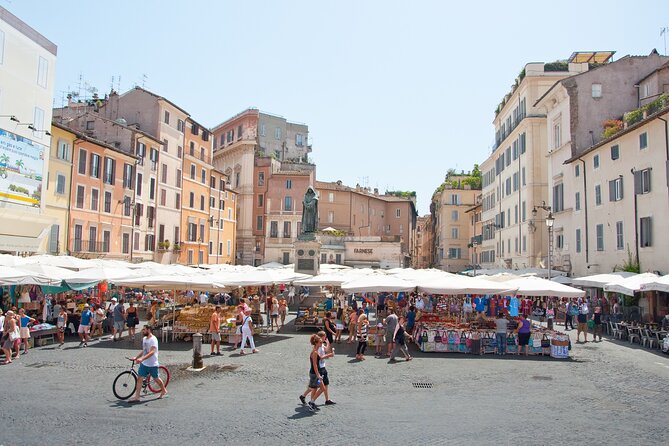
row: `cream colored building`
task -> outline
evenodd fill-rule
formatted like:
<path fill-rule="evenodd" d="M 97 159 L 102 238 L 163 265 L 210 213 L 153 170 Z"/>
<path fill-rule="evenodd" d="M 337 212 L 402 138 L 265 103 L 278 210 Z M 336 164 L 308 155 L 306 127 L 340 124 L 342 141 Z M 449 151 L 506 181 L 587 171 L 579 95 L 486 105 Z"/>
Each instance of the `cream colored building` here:
<path fill-rule="evenodd" d="M 475 205 L 476 197 L 480 194 L 480 190 L 472 189 L 467 185 L 458 187 L 447 184 L 444 189 L 433 197 L 435 229 L 435 267 L 450 272 L 460 272 L 467 269 L 471 263 L 469 252 L 472 235 L 467 210 Z M 463 178 L 467 176 L 451 176 L 448 180 L 455 180 L 459 177 Z"/>
<path fill-rule="evenodd" d="M 504 99 L 498 108 L 494 122 L 495 130 L 495 144 L 491 155 L 481 164 L 482 180 L 482 243 L 479 248 L 481 266 L 485 268 L 505 267 L 514 268 L 545 266 L 547 258 L 548 237 L 544 222 L 546 215 L 539 214 L 534 218 L 531 211 L 534 207 L 548 202 L 548 173 L 545 149 L 547 138 L 545 114 L 535 106 L 536 101 L 556 82 L 564 78 L 588 70 L 588 63 L 560 63 L 530 63 L 525 66 L 513 89 Z"/>
<path fill-rule="evenodd" d="M 75 142 L 77 136 L 69 128 L 54 122 L 51 127 L 51 147 L 46 189 L 44 197 L 46 203 L 45 214 L 54 218 L 55 223 L 51 225 L 46 250 L 48 254 L 57 255 L 67 253 L 68 247 L 67 235 L 69 231 L 69 215 L 72 174 L 72 158 Z"/>
<path fill-rule="evenodd" d="M 46 209 L 45 196 L 49 166 L 51 140 L 50 135 L 57 46 L 4 8 L 0 7 L 0 222 L 0 252 L 21 253 L 43 252 L 47 250 L 47 240 L 54 220 L 45 215 Z"/>

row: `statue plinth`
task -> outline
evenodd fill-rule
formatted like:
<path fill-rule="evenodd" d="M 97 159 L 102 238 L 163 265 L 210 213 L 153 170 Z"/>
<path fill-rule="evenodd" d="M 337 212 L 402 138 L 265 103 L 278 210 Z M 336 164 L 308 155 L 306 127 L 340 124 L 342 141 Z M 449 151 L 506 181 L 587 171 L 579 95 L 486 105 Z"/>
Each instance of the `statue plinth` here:
<path fill-rule="evenodd" d="M 318 275 L 320 271 L 320 253 L 321 243 L 315 239 L 315 233 L 307 233 L 305 234 L 301 234 L 294 243 L 295 257 L 294 271 L 300 273 L 312 275 Z M 312 238 L 306 238 L 310 236 Z"/>

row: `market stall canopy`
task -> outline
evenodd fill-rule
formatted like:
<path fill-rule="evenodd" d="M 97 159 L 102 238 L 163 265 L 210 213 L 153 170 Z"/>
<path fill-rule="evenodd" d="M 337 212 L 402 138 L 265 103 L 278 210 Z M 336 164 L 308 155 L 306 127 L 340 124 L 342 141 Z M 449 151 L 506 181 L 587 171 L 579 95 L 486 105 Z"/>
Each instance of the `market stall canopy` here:
<path fill-rule="evenodd" d="M 530 276 L 532 277 L 523 277 L 502 283 L 506 286 L 512 287 L 517 289 L 515 294 L 525 296 L 549 296 L 573 298 L 574 297 L 584 297 L 585 291 L 562 284 L 554 282 L 549 280 Z"/>
<path fill-rule="evenodd" d="M 489 281 L 498 282 L 507 282 L 511 280 L 521 279 L 520 278 L 522 277 L 517 275 L 506 272 L 502 273 L 498 273 L 491 275 L 484 275 L 480 277 Z"/>
<path fill-rule="evenodd" d="M 219 281 L 229 286 L 258 286 L 290 283 L 299 280 L 307 279 L 312 276 L 305 274 L 297 273 L 291 270 L 283 269 L 274 269 L 264 270 L 255 268 L 254 270 L 231 273 L 218 273 L 215 275 Z"/>
<path fill-rule="evenodd" d="M 573 280 L 573 279 L 566 276 L 557 276 L 550 279 L 551 281 L 567 285 L 571 285 Z"/>
<path fill-rule="evenodd" d="M 606 285 L 612 283 L 617 283 L 626 278 L 636 275 L 636 273 L 626 272 L 612 272 L 612 273 L 592 275 L 573 279 L 572 285 L 577 286 L 598 288 L 602 288 Z"/>
<path fill-rule="evenodd" d="M 138 271 L 125 267 L 120 267 L 100 266 L 102 267 L 91 268 L 75 272 L 68 278 L 65 279 L 68 284 L 74 284 L 90 282 L 99 282 L 103 281 L 114 282 L 120 279 L 138 277 Z"/>
<path fill-rule="evenodd" d="M 621 280 L 617 282 L 604 285 L 604 291 L 620 293 L 631 296 L 636 292 L 642 291 L 642 286 L 657 281 L 660 277 L 653 273 L 645 273 L 641 274 L 638 274 Z"/>
<path fill-rule="evenodd" d="M 657 278 L 657 279 L 652 282 L 641 285 L 641 291 L 659 291 L 669 293 L 669 274 Z"/>
<path fill-rule="evenodd" d="M 342 283 L 341 288 L 347 292 L 406 292 L 413 291 L 416 286 L 414 283 L 385 273 L 378 272 L 376 273 L 362 276 L 346 282 Z"/>
<path fill-rule="evenodd" d="M 447 294 L 451 295 L 462 294 L 513 294 L 516 289 L 512 287 L 506 282 L 496 282 L 477 277 L 472 277 L 457 275 L 452 275 L 449 277 L 445 277 L 435 280 L 418 283 L 418 289 L 423 292 L 437 294 Z"/>
<path fill-rule="evenodd" d="M 63 255 L 64 256 L 44 255 L 37 255 L 37 256 L 26 257 L 26 262 L 30 264 L 39 264 L 59 267 L 61 268 L 74 269 L 76 270 L 90 268 L 96 265 L 89 260 L 86 260 L 71 256 Z"/>
<path fill-rule="evenodd" d="M 25 258 L 18 256 L 11 255 L 5 254 L 0 254 L 0 266 L 18 266 L 26 264 L 27 262 Z"/>
<path fill-rule="evenodd" d="M 73 270 L 45 264 L 27 264 L 19 267 L 22 270 L 37 274 L 43 277 L 47 277 L 53 281 L 58 283 L 71 277 L 75 271 Z"/>
<path fill-rule="evenodd" d="M 213 289 L 230 290 L 224 283 L 221 283 L 215 275 L 188 275 L 170 274 L 172 275 L 154 276 L 149 276 L 121 279 L 114 282 L 117 285 L 140 288 L 145 287 L 155 289 L 186 290 L 209 290 Z"/>
<path fill-rule="evenodd" d="M 49 278 L 41 275 L 38 273 L 33 272 L 16 267 L 5 266 L 0 269 L 0 285 L 4 286 L 19 285 L 59 285 L 62 280 Z"/>

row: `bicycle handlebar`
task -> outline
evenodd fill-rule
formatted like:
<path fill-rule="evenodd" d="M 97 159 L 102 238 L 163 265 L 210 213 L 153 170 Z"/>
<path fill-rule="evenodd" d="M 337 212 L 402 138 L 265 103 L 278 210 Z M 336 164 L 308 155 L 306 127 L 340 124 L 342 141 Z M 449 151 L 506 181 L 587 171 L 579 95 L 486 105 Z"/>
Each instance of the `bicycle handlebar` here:
<path fill-rule="evenodd" d="M 133 362 L 133 364 L 137 361 L 133 358 L 125 357 L 125 359 L 126 359 Z"/>

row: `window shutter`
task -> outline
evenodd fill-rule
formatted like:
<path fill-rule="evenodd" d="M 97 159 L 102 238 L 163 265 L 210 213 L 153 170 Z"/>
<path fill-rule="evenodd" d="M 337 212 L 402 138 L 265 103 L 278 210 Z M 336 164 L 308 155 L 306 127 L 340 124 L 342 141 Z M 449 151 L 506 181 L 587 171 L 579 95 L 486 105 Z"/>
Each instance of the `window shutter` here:
<path fill-rule="evenodd" d="M 609 181 L 609 196 L 610 201 L 615 201 L 615 180 L 611 180 L 613 181 Z"/>
<path fill-rule="evenodd" d="M 650 168 L 643 171 L 642 174 L 645 173 L 646 177 L 647 191 L 648 193 L 651 192 L 651 170 Z"/>
<path fill-rule="evenodd" d="M 620 185 L 620 199 L 621 201 L 624 197 L 624 188 L 623 177 L 621 176 L 618 181 L 619 181 Z"/>
<path fill-rule="evenodd" d="M 50 253 L 55 254 L 59 253 L 58 252 L 58 243 L 59 229 L 59 225 L 55 224 L 54 223 L 51 227 L 50 235 L 49 240 L 49 249 Z"/>
<path fill-rule="evenodd" d="M 641 177 L 641 172 L 639 171 L 634 171 L 634 190 L 635 194 L 641 194 L 642 192 Z"/>
<path fill-rule="evenodd" d="M 667 187 L 669 187 L 669 161 L 668 159 L 665 163 L 665 167 L 666 179 Z"/>

